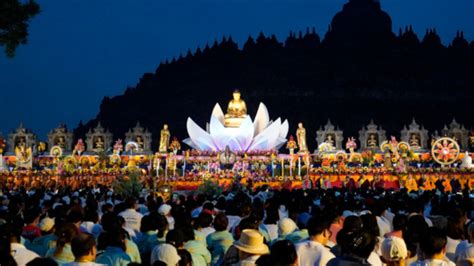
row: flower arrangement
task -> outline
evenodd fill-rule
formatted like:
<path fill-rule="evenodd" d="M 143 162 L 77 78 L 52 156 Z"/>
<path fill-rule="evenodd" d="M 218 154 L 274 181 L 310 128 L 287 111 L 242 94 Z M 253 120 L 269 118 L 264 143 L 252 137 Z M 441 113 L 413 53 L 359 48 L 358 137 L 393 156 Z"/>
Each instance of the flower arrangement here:
<path fill-rule="evenodd" d="M 180 143 L 177 138 L 178 137 L 173 137 L 173 139 L 171 143 L 170 144 L 169 149 L 173 151 L 177 151 L 181 149 L 181 147 Z"/>
<path fill-rule="evenodd" d="M 122 139 L 118 139 L 115 143 L 113 147 L 114 154 L 120 154 L 123 150 L 123 148 Z"/>
<path fill-rule="evenodd" d="M 210 197 L 214 197 L 220 195 L 221 195 L 224 190 L 225 189 L 221 186 L 220 186 L 218 182 L 215 182 L 210 179 L 206 179 L 198 188 L 197 190 L 201 193 L 205 195 Z"/>
<path fill-rule="evenodd" d="M 292 135 L 291 134 L 287 143 L 286 148 L 292 150 L 290 149 L 295 149 L 297 148 L 297 144 Z"/>
<path fill-rule="evenodd" d="M 354 137 L 350 137 L 346 143 L 346 149 L 351 150 L 351 149 L 353 150 L 357 149 L 357 144 Z"/>
<path fill-rule="evenodd" d="M 85 148 L 85 147 L 84 143 L 82 139 L 78 139 L 78 140 L 74 148 L 73 153 L 73 154 L 77 154 L 80 155 L 84 152 Z"/>
<path fill-rule="evenodd" d="M 363 163 L 368 165 L 371 166 L 374 164 L 374 159 L 373 152 L 371 150 L 367 150 L 363 152 L 362 151 L 361 155 L 363 162 Z"/>
<path fill-rule="evenodd" d="M 128 174 L 122 174 L 117 177 L 112 183 L 112 187 L 115 193 L 125 198 L 130 197 L 138 197 L 140 192 L 141 191 L 143 187 L 139 177 L 140 177 L 140 171 L 136 170 L 132 170 L 134 171 L 129 171 Z"/>

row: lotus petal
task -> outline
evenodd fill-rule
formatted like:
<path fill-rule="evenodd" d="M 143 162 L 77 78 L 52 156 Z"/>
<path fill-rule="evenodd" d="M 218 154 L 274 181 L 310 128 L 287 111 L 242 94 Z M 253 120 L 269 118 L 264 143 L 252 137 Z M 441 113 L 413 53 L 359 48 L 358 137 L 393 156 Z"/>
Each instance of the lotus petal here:
<path fill-rule="evenodd" d="M 213 109 L 211 116 L 211 120 L 213 116 L 214 117 L 215 117 L 220 121 L 223 126 L 224 124 L 224 120 L 225 116 L 219 104 L 217 102 Z"/>
<path fill-rule="evenodd" d="M 224 125 L 220 123 L 216 117 L 211 117 L 210 128 L 210 135 L 215 145 L 218 150 L 224 150 L 227 145 L 230 149 L 235 151 L 238 150 L 242 150 L 242 148 L 239 144 L 235 137 L 240 133 L 239 128 L 228 128 L 224 127 Z"/>
<path fill-rule="evenodd" d="M 254 124 L 251 119 L 250 116 L 247 116 L 244 121 L 243 120 L 239 128 L 239 134 L 235 135 L 235 137 L 240 146 L 242 151 L 246 151 L 249 147 L 252 142 L 254 135 Z"/>
<path fill-rule="evenodd" d="M 227 145 L 231 150 L 236 151 L 265 150 L 277 149 L 286 143 L 286 138 L 289 128 L 287 119 L 282 123 L 280 117 L 275 121 L 270 121 L 268 111 L 264 104 L 260 103 L 254 122 L 253 123 L 251 117 L 247 115 L 238 128 L 224 127 L 225 116 L 219 104 L 215 105 L 212 112 L 210 122 L 206 124 L 206 130 L 202 129 L 189 117 L 187 121 L 187 128 L 190 138 L 182 141 L 194 149 L 210 151 L 219 151 L 224 150 Z"/>
<path fill-rule="evenodd" d="M 254 125 L 255 129 L 254 134 L 256 136 L 264 130 L 269 124 L 270 120 L 267 108 L 266 107 L 263 103 L 260 103 L 254 121 Z"/>
<path fill-rule="evenodd" d="M 187 121 L 187 127 L 190 138 L 195 145 L 196 146 L 197 146 L 199 150 L 208 150 L 217 151 L 216 145 L 214 143 L 210 135 L 206 131 L 201 128 L 190 118 L 188 118 Z"/>
<path fill-rule="evenodd" d="M 184 143 L 188 145 L 189 146 L 194 149 L 199 150 L 199 147 L 195 144 L 193 142 L 190 138 L 186 138 L 188 139 L 184 139 L 183 142 Z"/>
<path fill-rule="evenodd" d="M 228 134 L 230 133 L 225 131 L 227 130 L 226 129 L 223 124 L 219 121 L 218 117 L 217 117 L 213 115 L 211 118 L 209 126 L 209 131 L 210 135 L 218 150 L 223 150 L 225 147 L 227 143 L 232 136 Z"/>
<path fill-rule="evenodd" d="M 279 138 L 283 139 L 284 142 L 286 142 L 286 138 L 289 130 L 289 123 L 287 119 L 285 119 L 285 120 L 282 124 L 280 128 L 280 131 Z"/>
<path fill-rule="evenodd" d="M 279 136 L 279 130 L 281 126 L 281 122 L 279 117 L 276 121 L 275 121 L 263 131 L 260 134 L 255 137 L 251 145 L 250 146 L 249 150 L 269 150 L 275 147 L 274 145 L 277 141 Z"/>
<path fill-rule="evenodd" d="M 283 139 L 279 137 L 277 141 L 277 143 L 274 148 L 274 149 L 279 150 L 287 141 L 286 137 L 285 139 L 284 137 Z"/>

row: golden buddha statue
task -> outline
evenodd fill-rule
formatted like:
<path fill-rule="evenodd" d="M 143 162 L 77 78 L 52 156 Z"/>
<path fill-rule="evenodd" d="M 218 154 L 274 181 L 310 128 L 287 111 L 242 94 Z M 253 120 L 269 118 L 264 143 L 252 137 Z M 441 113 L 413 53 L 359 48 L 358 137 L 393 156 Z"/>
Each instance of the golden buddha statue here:
<path fill-rule="evenodd" d="M 104 142 L 102 137 L 101 136 L 97 137 L 97 138 L 95 142 L 95 149 L 98 150 L 104 150 Z"/>
<path fill-rule="evenodd" d="M 31 147 L 27 147 L 24 139 L 20 138 L 20 140 L 15 148 L 15 153 L 17 162 L 17 166 L 21 166 L 24 164 L 26 164 L 31 161 L 32 157 L 32 151 Z"/>
<path fill-rule="evenodd" d="M 298 124 L 298 128 L 296 132 L 298 146 L 299 148 L 299 152 L 304 152 L 308 151 L 308 148 L 306 142 L 306 131 L 301 122 L 299 123 Z"/>
<path fill-rule="evenodd" d="M 166 124 L 164 124 L 163 128 L 160 133 L 160 137 L 159 152 L 162 153 L 167 153 L 170 141 L 170 132 L 168 129 L 168 125 Z"/>
<path fill-rule="evenodd" d="M 240 92 L 236 89 L 233 93 L 233 99 L 229 102 L 227 110 L 227 114 L 226 112 L 224 120 L 224 125 L 227 127 L 239 127 L 244 118 L 247 116 L 247 110 L 245 101 L 242 100 Z"/>

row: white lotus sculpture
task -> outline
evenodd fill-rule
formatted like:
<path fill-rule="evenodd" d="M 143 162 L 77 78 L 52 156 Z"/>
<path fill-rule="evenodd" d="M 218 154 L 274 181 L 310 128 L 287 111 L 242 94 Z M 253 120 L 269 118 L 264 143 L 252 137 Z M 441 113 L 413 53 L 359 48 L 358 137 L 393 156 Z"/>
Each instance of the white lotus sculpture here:
<path fill-rule="evenodd" d="M 266 106 L 262 103 L 260 103 L 254 122 L 248 114 L 243 120 L 239 127 L 224 127 L 224 120 L 225 116 L 219 104 L 216 104 L 212 112 L 208 132 L 200 127 L 190 118 L 187 119 L 187 127 L 189 138 L 182 141 L 196 150 L 207 151 L 223 151 L 227 145 L 233 151 L 263 151 L 275 149 L 279 149 L 287 141 L 286 138 L 289 128 L 288 120 L 283 121 L 279 118 L 274 121 L 270 121 L 268 112 Z"/>

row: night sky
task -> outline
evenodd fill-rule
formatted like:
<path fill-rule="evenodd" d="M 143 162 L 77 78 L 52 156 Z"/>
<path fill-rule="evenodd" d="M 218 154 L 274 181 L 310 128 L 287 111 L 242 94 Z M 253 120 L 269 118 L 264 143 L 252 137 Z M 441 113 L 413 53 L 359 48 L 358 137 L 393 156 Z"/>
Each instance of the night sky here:
<path fill-rule="evenodd" d="M 127 86 L 134 86 L 144 72 L 153 72 L 161 61 L 197 48 L 230 35 L 241 46 L 250 34 L 255 37 L 261 30 L 267 35 L 275 33 L 280 42 L 284 41 L 290 30 L 302 30 L 314 26 L 322 38 L 333 16 L 347 0 L 127 0 L 120 1 L 102 0 L 71 0 L 63 1 L 37 0 L 41 6 L 41 13 L 31 21 L 29 43 L 18 48 L 14 59 L 6 59 L 3 50 L 0 54 L 0 104 L 2 111 L 0 118 L 0 131 L 5 136 L 22 122 L 44 141 L 48 131 L 62 122 L 72 129 L 82 120 L 86 121 L 96 116 L 102 97 L 122 94 Z M 427 27 L 436 27 L 445 45 L 450 43 L 458 29 L 463 29 L 468 42 L 474 40 L 474 0 L 457 0 L 453 1 L 439 0 L 382 0 L 382 8 L 392 16 L 393 31 L 398 33 L 398 28 L 411 24 L 421 40 Z"/>

